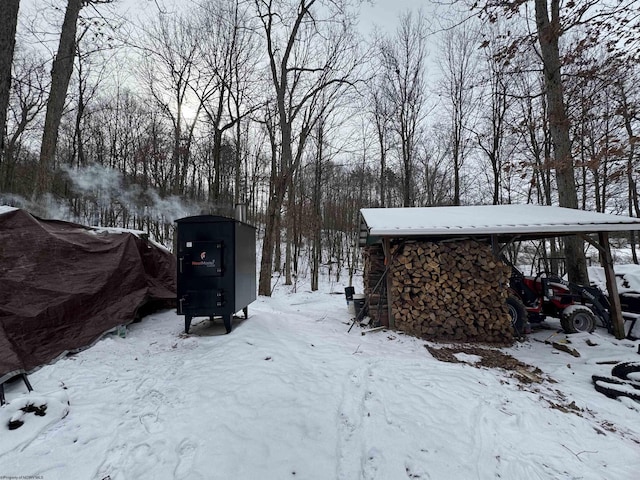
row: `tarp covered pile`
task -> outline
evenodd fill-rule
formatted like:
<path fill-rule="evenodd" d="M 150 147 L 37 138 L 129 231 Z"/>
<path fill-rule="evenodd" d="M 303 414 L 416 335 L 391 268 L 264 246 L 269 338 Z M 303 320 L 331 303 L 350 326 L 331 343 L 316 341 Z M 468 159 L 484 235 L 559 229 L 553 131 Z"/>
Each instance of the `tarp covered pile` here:
<path fill-rule="evenodd" d="M 132 233 L 124 231 L 116 233 L 98 230 L 72 223 L 39 219 L 22 210 L 0 207 L 0 384 L 18 373 L 26 373 L 64 354 L 90 345 L 106 332 L 119 325 L 133 322 L 146 308 L 168 306 L 175 300 L 175 259 L 171 253 Z"/>

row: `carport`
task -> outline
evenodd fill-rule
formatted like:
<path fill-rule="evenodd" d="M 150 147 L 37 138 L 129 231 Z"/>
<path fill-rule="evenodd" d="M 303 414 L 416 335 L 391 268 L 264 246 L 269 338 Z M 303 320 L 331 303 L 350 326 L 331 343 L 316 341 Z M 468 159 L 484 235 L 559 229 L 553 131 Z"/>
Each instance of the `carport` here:
<path fill-rule="evenodd" d="M 359 245 L 364 246 L 380 243 L 383 249 L 385 266 L 393 261 L 391 253 L 392 243 L 408 239 L 416 239 L 434 241 L 471 239 L 491 243 L 495 255 L 499 255 L 506 246 L 514 242 L 577 235 L 598 249 L 601 255 L 611 307 L 610 312 L 614 335 L 619 339 L 625 338 L 623 319 L 613 267 L 609 238 L 610 232 L 624 232 L 640 230 L 640 218 L 607 214 L 550 206 L 526 205 L 492 205 L 482 206 L 417 207 L 409 208 L 366 208 L 361 210 Z M 394 329 L 395 323 L 391 310 L 391 299 L 387 297 L 389 326 Z M 390 279 L 387 275 L 387 296 L 391 290 Z"/>

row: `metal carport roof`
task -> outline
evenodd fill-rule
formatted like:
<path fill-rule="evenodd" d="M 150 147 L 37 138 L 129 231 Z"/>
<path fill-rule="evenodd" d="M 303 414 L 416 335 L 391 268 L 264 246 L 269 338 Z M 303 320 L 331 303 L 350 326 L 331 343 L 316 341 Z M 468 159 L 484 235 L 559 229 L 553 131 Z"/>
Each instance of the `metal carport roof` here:
<path fill-rule="evenodd" d="M 511 236 L 550 236 L 574 233 L 584 233 L 640 230 L 640 218 L 615 215 L 551 206 L 527 205 L 489 205 L 485 206 L 460 206 L 397 208 L 363 208 L 361 212 L 368 235 L 373 236 L 405 237 L 410 236 L 484 236 L 488 235 Z"/>
<path fill-rule="evenodd" d="M 394 208 L 362 208 L 359 244 L 364 245 L 382 241 L 387 264 L 392 261 L 389 242 L 394 238 L 416 237 L 437 239 L 472 237 L 490 237 L 493 243 L 577 234 L 597 247 L 603 254 L 603 264 L 607 278 L 607 288 L 610 295 L 612 320 L 616 337 L 624 339 L 624 328 L 608 237 L 609 232 L 640 230 L 640 218 L 608 214 L 551 206 L 529 205 L 490 205 L 486 206 L 461 206 Z M 598 233 L 598 242 L 585 234 Z"/>

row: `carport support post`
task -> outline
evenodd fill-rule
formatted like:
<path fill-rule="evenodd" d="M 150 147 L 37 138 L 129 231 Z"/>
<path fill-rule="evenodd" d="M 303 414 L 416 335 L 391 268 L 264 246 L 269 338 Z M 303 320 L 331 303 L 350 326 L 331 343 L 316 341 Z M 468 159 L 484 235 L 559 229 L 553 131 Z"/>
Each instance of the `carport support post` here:
<path fill-rule="evenodd" d="M 387 267 L 386 282 L 386 289 L 387 303 L 388 315 L 389 329 L 395 329 L 395 319 L 392 314 L 392 281 L 390 273 L 388 269 L 392 260 L 391 250 L 390 245 L 390 240 L 388 237 L 384 237 L 382 243 L 383 241 L 383 250 L 385 257 L 385 266 Z"/>
<path fill-rule="evenodd" d="M 613 332 L 617 339 L 625 339 L 624 322 L 622 316 L 621 306 L 619 297 L 610 248 L 608 232 L 599 232 L 599 242 L 602 248 L 602 265 L 605 271 L 607 287 L 611 309 L 610 314 Z"/>

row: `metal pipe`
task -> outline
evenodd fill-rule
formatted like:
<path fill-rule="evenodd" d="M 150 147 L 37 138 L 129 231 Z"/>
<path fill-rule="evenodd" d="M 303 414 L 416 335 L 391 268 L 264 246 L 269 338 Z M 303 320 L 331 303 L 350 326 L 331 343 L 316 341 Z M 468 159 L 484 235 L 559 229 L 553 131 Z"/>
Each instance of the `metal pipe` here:
<path fill-rule="evenodd" d="M 239 221 L 245 223 L 247 222 L 247 204 L 245 203 L 237 203 L 235 206 L 235 218 Z"/>

